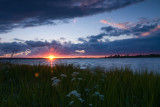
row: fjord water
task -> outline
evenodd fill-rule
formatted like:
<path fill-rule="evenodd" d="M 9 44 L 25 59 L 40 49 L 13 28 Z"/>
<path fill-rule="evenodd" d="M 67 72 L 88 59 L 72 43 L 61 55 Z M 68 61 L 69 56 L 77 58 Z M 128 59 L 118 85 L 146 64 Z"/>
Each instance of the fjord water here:
<path fill-rule="evenodd" d="M 0 62 L 10 62 L 16 64 L 22 64 L 35 65 L 39 64 L 43 65 L 47 65 L 50 66 L 52 64 L 53 67 L 56 64 L 73 64 L 78 65 L 83 69 L 87 67 L 93 68 L 95 67 L 112 68 L 117 68 L 124 67 L 122 68 L 128 67 L 134 71 L 137 70 L 145 71 L 144 70 L 152 71 L 160 73 L 160 58 L 70 58 L 66 59 L 55 59 L 51 61 L 52 60 L 44 59 L 0 59 Z"/>

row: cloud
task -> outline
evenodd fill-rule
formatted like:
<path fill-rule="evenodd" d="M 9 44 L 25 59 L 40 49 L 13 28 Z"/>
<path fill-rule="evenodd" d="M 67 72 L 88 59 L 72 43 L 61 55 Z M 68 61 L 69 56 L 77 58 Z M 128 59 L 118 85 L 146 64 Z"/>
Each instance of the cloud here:
<path fill-rule="evenodd" d="M 21 55 L 20 54 L 20 52 L 22 56 L 22 52 L 24 55 L 29 48 L 26 44 L 19 42 L 12 42 L 10 43 L 0 43 L 0 56 L 8 56 L 9 57 L 13 56 L 13 54 Z"/>
<path fill-rule="evenodd" d="M 14 28 L 22 27 L 21 28 L 36 26 L 50 24 L 54 24 L 58 23 L 55 21 L 60 20 L 65 23 L 67 22 L 66 19 L 74 18 L 77 17 L 81 17 L 95 14 L 115 10 L 132 4 L 143 1 L 144 0 L 123 0 L 123 2 L 122 2 L 118 0 L 1 0 L 0 3 L 0 33 L 5 33 L 10 31 Z"/>
<path fill-rule="evenodd" d="M 52 40 L 51 42 L 47 41 L 41 41 L 39 40 L 35 41 L 31 40 L 27 41 L 23 41 L 15 38 L 16 42 L 4 43 L 0 43 L 0 56 L 4 56 L 11 57 L 9 56 L 24 57 L 46 57 L 46 55 L 51 54 L 62 56 L 70 56 L 75 55 L 73 56 L 80 55 L 78 56 L 84 55 L 82 56 L 93 55 L 99 55 L 120 54 L 139 54 L 160 53 L 160 23 L 160 18 L 152 19 L 142 19 L 136 23 L 132 23 L 127 29 L 122 29 L 111 26 L 102 27 L 101 29 L 103 32 L 99 34 L 87 36 L 86 38 L 78 38 L 78 40 L 82 43 L 73 44 L 75 43 L 70 42 L 66 42 L 66 41 L 62 43 L 60 41 L 56 40 Z M 138 36 L 138 38 L 134 38 L 121 40 L 110 41 L 105 38 L 107 36 L 119 36 L 122 35 L 132 35 L 136 37 Z"/>
<path fill-rule="evenodd" d="M 158 32 L 156 31 L 160 30 L 160 25 L 158 25 L 152 29 L 150 29 L 150 30 L 140 34 L 143 36 L 147 36 L 152 34 L 153 33 Z"/>
<path fill-rule="evenodd" d="M 63 37 L 60 37 L 60 41 L 61 40 L 63 41 L 67 39 Z"/>
<path fill-rule="evenodd" d="M 112 41 L 101 41 L 97 42 L 87 41 L 82 43 L 78 43 L 76 44 L 69 42 L 65 42 L 67 43 L 63 44 L 58 41 L 53 40 L 52 42 L 44 41 L 26 41 L 22 43 L 18 42 L 4 43 L 0 43 L 0 56 L 6 56 L 8 55 L 10 57 L 14 50 L 14 56 L 19 57 L 45 57 L 50 54 L 61 56 L 73 56 L 71 55 L 78 56 L 99 55 L 106 56 L 104 55 L 117 54 L 141 54 L 160 53 L 160 32 L 156 32 L 158 33 L 155 33 L 151 36 L 147 36 L 140 38 L 136 38 L 120 40 Z M 54 51 L 51 50 L 53 49 Z"/>
<path fill-rule="evenodd" d="M 110 26 L 102 27 L 101 30 L 104 31 L 105 35 L 103 36 L 115 36 L 126 35 L 130 36 L 130 35 L 139 37 L 142 36 L 147 36 L 152 35 L 152 33 L 159 31 L 160 27 L 160 18 L 155 18 L 153 19 L 142 19 L 144 20 L 140 19 L 138 22 L 134 23 L 124 22 L 125 29 L 116 26 L 116 28 L 114 25 Z M 115 25 L 117 25 L 116 23 Z"/>
<path fill-rule="evenodd" d="M 99 40 L 100 40 L 107 34 L 104 33 L 103 33 L 96 35 L 88 36 L 87 39 L 89 39 L 89 42 L 99 42 Z"/>
<path fill-rule="evenodd" d="M 15 38 L 12 40 L 20 42 L 24 42 L 24 40 L 16 38 Z"/>
<path fill-rule="evenodd" d="M 79 53 L 81 53 L 82 54 L 86 52 L 83 50 L 77 50 L 74 52 Z"/>
<path fill-rule="evenodd" d="M 111 26 L 106 26 L 108 27 L 103 27 L 100 29 L 106 32 L 110 32 L 115 30 L 115 28 Z"/>
<path fill-rule="evenodd" d="M 74 18 L 73 23 L 76 23 L 78 21 L 75 19 Z"/>
<path fill-rule="evenodd" d="M 145 54 L 152 53 L 160 53 L 160 38 L 159 34 L 152 36 L 144 38 L 135 38 L 122 40 L 118 40 L 110 42 L 109 41 L 101 42 L 103 41 L 99 42 L 89 42 L 89 41 L 86 43 L 82 44 L 84 48 L 82 49 L 86 50 L 86 54 L 91 55 L 100 55 L 117 54 L 142 54 L 147 53 Z"/>
<path fill-rule="evenodd" d="M 86 42 L 88 41 L 84 38 L 80 38 L 82 37 L 78 38 L 78 41 L 82 42 Z"/>
<path fill-rule="evenodd" d="M 127 24 L 129 23 L 116 23 L 110 22 L 106 20 L 100 20 L 100 22 L 105 24 L 110 25 L 114 27 L 116 27 L 122 29 L 127 29 Z"/>
<path fill-rule="evenodd" d="M 96 35 L 92 35 L 88 36 L 85 38 L 78 38 L 78 41 L 83 42 L 81 43 L 94 42 L 109 41 L 105 38 L 107 37 L 108 38 L 122 36 L 130 36 L 132 38 L 139 38 L 145 36 L 151 36 L 156 34 L 160 32 L 160 18 L 156 18 L 150 19 L 143 18 L 144 19 L 140 19 L 138 22 L 132 23 L 128 22 L 124 22 L 124 23 L 128 23 L 129 24 L 125 24 L 127 29 L 124 29 L 118 28 L 114 26 L 110 26 L 102 27 L 101 29 L 102 33 Z"/>

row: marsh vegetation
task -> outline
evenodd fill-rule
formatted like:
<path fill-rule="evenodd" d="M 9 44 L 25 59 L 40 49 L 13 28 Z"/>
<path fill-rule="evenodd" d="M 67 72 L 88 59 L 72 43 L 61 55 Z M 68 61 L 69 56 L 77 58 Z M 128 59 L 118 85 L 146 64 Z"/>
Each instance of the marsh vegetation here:
<path fill-rule="evenodd" d="M 0 64 L 0 107 L 20 107 L 24 106 L 29 107 L 33 106 L 34 107 L 71 107 L 69 106 L 76 107 L 132 107 L 151 107 L 156 106 L 156 107 L 160 106 L 160 75 L 155 73 L 151 72 L 150 73 L 146 71 L 142 72 L 134 72 L 128 68 L 119 68 L 107 69 L 105 70 L 101 68 L 89 69 L 82 69 L 78 66 L 70 65 L 57 65 L 53 67 L 38 65 L 30 66 L 32 65 L 24 65 L 4 64 Z"/>

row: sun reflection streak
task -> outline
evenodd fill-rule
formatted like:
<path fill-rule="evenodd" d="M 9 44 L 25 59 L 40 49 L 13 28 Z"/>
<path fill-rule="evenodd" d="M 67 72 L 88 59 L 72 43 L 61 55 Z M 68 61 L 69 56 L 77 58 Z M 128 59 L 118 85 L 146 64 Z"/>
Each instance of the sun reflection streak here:
<path fill-rule="evenodd" d="M 51 73 L 53 73 L 53 66 L 54 56 L 51 55 L 48 57 L 50 61 Z"/>
<path fill-rule="evenodd" d="M 54 60 L 50 60 L 50 61 L 51 73 L 53 73 L 53 64 L 52 66 L 53 62 L 52 61 Z"/>
<path fill-rule="evenodd" d="M 53 62 L 55 59 L 56 58 L 52 55 L 51 55 L 47 57 L 43 57 L 46 58 L 47 58 L 50 64 L 51 69 L 51 73 L 53 73 Z"/>

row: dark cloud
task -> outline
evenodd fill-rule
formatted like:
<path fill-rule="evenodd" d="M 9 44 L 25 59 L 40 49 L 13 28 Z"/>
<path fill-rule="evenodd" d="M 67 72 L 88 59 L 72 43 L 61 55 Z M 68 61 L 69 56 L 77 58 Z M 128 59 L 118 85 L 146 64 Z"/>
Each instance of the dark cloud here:
<path fill-rule="evenodd" d="M 160 44 L 160 33 L 158 33 L 158 34 L 147 37 L 140 38 L 128 39 L 122 40 L 118 40 L 110 42 L 109 41 L 101 42 L 103 41 L 99 42 L 94 42 L 94 43 L 89 41 L 85 43 L 81 44 L 83 50 L 85 50 L 87 56 L 88 55 L 100 55 L 117 54 L 135 54 L 148 53 L 146 54 L 151 53 L 160 53 L 160 46 L 159 48 Z"/>
<path fill-rule="evenodd" d="M 0 55 L 2 56 L 5 54 L 11 54 L 16 48 L 16 53 L 21 52 L 23 52 L 27 50 L 32 50 L 30 51 L 32 52 L 25 56 L 30 56 L 30 57 L 39 55 L 42 56 L 46 54 L 47 53 L 54 53 L 52 54 L 58 53 L 58 55 L 74 55 L 76 54 L 76 50 L 83 50 L 86 52 L 81 55 L 100 55 L 119 54 L 145 54 L 156 53 L 160 53 L 160 33 L 153 34 L 155 35 L 145 37 L 128 39 L 112 41 L 100 41 L 96 42 L 88 41 L 82 43 L 74 44 L 70 42 L 65 42 L 67 43 L 63 44 L 58 41 L 52 40 L 54 41 L 50 42 L 44 41 L 45 42 L 39 41 L 26 41 L 23 43 L 18 42 L 4 43 L 0 43 Z"/>
<path fill-rule="evenodd" d="M 102 27 L 101 30 L 108 32 L 110 32 L 114 30 L 115 30 L 115 28 L 111 26 L 106 26 L 108 27 Z"/>
<path fill-rule="evenodd" d="M 12 40 L 20 42 L 24 42 L 24 40 L 16 38 L 15 38 Z"/>
<path fill-rule="evenodd" d="M 132 36 L 130 35 L 138 37 L 147 36 L 151 35 L 160 31 L 160 18 L 155 19 L 157 20 L 152 20 L 146 22 L 146 21 L 144 22 L 142 21 L 135 23 L 134 24 L 129 26 L 128 29 L 122 29 L 115 27 L 110 26 L 104 27 L 103 27 L 100 29 L 104 32 L 96 35 L 92 35 L 85 38 L 78 38 L 78 41 L 85 43 L 88 41 L 89 42 L 99 42 L 105 39 L 104 37 L 108 36 L 109 37 L 114 36 L 118 36 L 125 35 Z M 156 23 L 154 22 L 156 21 Z M 108 41 L 107 39 L 106 41 Z"/>
<path fill-rule="evenodd" d="M 137 24 L 135 27 L 131 28 L 131 31 L 134 32 L 147 32 L 151 30 L 152 29 L 153 29 L 159 25 L 157 23 L 155 24 L 151 25 L 153 24 L 149 25 L 145 25 Z"/>
<path fill-rule="evenodd" d="M 32 47 L 42 47 L 50 45 L 49 44 L 49 42 L 45 41 L 46 42 L 40 41 L 33 41 L 32 40 L 24 42 L 29 46 Z"/>
<path fill-rule="evenodd" d="M 107 34 L 104 33 L 103 33 L 96 35 L 88 36 L 87 39 L 89 39 L 89 42 L 98 42 L 98 40 L 102 39 L 104 35 L 105 36 Z"/>
<path fill-rule="evenodd" d="M 117 0 L 0 0 L 0 33 L 5 33 L 13 29 L 13 28 L 22 27 L 22 28 L 27 27 L 43 25 L 50 24 L 56 24 L 56 21 L 54 20 L 61 20 L 65 23 L 67 22 L 66 19 L 77 17 L 81 17 L 95 14 L 107 11 L 110 11 L 130 5 L 144 0 L 125 0 L 121 1 Z"/>
<path fill-rule="evenodd" d="M 80 37 L 79 39 L 78 37 L 78 41 L 83 42 L 87 42 L 85 39 Z"/>
<path fill-rule="evenodd" d="M 9 43 L 0 43 L 0 50 L 1 56 L 4 54 L 10 54 L 14 52 L 19 52 L 27 50 L 29 48 L 26 44 L 18 42 L 13 42 Z"/>
<path fill-rule="evenodd" d="M 59 39 L 63 41 L 67 39 L 63 37 L 61 37 L 61 38 Z"/>
<path fill-rule="evenodd" d="M 127 54 L 156 53 L 160 53 L 160 26 L 159 24 L 160 20 L 159 18 L 152 20 L 146 20 L 146 19 L 142 21 L 142 18 L 140 22 L 134 23 L 125 29 L 116 28 L 111 26 L 100 28 L 104 32 L 96 35 L 87 36 L 86 38 L 78 38 L 78 40 L 82 43 L 73 44 L 75 43 L 70 42 L 66 42 L 60 43 L 62 42 L 55 40 L 50 41 L 52 42 L 44 41 L 40 41 L 38 38 L 37 41 L 29 40 L 31 41 L 25 41 L 15 38 L 14 40 L 17 42 L 4 43 L 0 43 L 0 56 L 7 54 L 17 53 L 27 51 L 25 50 L 29 50 L 32 52 L 27 55 L 28 56 L 44 55 L 47 53 L 51 53 L 61 55 L 77 55 L 76 50 L 82 51 L 85 52 L 80 55 L 98 55 L 119 54 Z M 127 39 L 122 40 L 110 41 L 107 39 L 105 39 L 105 36 L 119 36 L 122 35 L 129 35 L 138 36 L 137 38 Z"/>
<path fill-rule="evenodd" d="M 124 24 L 122 25 L 126 27 L 126 29 L 123 29 L 116 27 L 111 26 L 103 27 L 101 29 L 104 33 L 103 32 L 104 36 L 103 34 L 102 38 L 105 36 L 115 36 L 126 35 L 139 36 L 143 36 L 143 33 L 150 32 L 150 30 L 153 34 L 152 29 L 154 32 L 154 29 L 157 30 L 159 29 L 160 23 L 160 18 L 148 19 L 142 18 L 144 19 L 139 19 L 141 20 L 135 23 L 129 24 L 128 24 L 129 22 L 122 23 L 120 24 Z M 93 37 L 91 36 L 90 36 L 91 38 Z"/>

